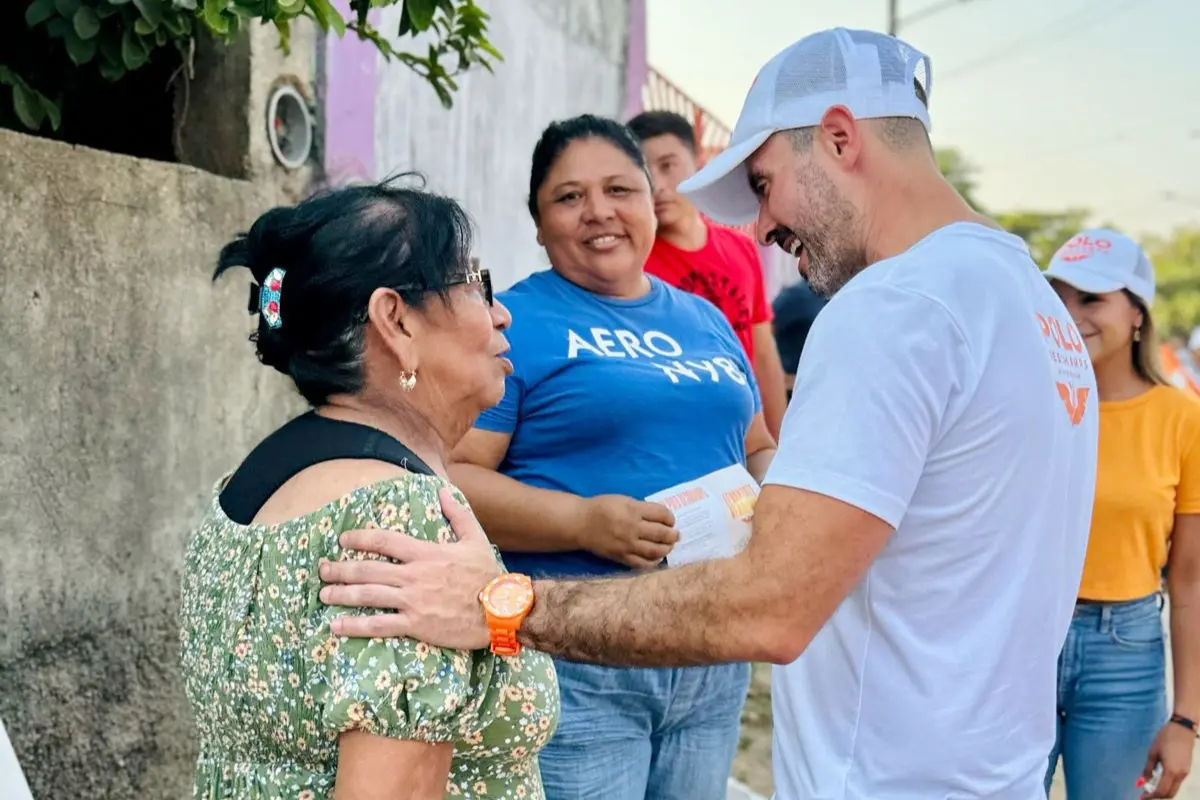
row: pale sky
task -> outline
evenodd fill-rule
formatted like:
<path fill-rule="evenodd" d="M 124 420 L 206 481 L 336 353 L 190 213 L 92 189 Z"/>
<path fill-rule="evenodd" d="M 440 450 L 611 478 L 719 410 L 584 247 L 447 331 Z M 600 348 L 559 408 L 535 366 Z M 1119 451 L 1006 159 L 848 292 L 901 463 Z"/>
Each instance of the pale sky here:
<path fill-rule="evenodd" d="M 991 209 L 1089 207 L 1095 211 L 1095 222 L 1112 221 L 1130 232 L 1165 232 L 1178 225 L 1200 224 L 1200 0 L 959 0 L 900 0 L 900 36 L 931 57 L 933 78 L 931 109 L 934 145 L 956 147 L 978 167 L 979 200 Z M 888 0 L 647 0 L 648 62 L 732 128 L 746 92 L 759 68 L 780 50 L 810 32 L 835 26 L 885 30 Z M 947 8 L 904 26 L 904 17 L 941 4 Z"/>

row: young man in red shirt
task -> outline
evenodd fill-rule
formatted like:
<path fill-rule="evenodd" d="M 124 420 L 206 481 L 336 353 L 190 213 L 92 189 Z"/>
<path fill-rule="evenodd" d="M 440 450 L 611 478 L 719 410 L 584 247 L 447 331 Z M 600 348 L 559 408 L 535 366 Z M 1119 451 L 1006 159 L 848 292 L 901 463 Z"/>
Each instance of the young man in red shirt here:
<path fill-rule="evenodd" d="M 707 221 L 687 199 L 677 192 L 677 185 L 697 171 L 695 132 L 685 118 L 672 112 L 652 111 L 637 115 L 627 123 L 640 142 L 651 173 L 658 226 L 656 240 L 645 267 L 646 271 L 673 285 L 709 300 L 725 315 L 748 354 L 759 386 L 765 420 L 773 436 L 777 438 L 786 403 L 783 372 L 772 330 L 772 310 L 766 299 L 761 265 L 755 243 L 744 233 Z"/>

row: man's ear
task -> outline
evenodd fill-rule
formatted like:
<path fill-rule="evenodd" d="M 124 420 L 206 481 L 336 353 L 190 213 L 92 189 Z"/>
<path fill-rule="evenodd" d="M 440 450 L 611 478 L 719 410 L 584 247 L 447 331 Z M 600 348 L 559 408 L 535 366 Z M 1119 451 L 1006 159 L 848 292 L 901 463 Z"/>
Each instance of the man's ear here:
<path fill-rule="evenodd" d="M 862 145 L 862 126 L 847 108 L 839 105 L 830 107 L 821 119 L 814 137 L 814 146 L 823 148 L 826 155 L 846 168 L 854 166 L 859 158 Z"/>

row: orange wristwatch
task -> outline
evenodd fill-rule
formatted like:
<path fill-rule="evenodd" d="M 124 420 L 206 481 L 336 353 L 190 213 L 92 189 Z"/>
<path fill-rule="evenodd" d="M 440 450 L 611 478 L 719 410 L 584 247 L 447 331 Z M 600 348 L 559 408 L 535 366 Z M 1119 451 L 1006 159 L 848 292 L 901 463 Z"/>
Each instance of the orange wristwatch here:
<path fill-rule="evenodd" d="M 533 583 L 527 575 L 516 573 L 505 573 L 495 578 L 480 592 L 479 599 L 484 611 L 491 638 L 491 652 L 501 656 L 517 656 L 522 648 L 517 639 L 517 631 L 532 608 L 534 599 Z"/>

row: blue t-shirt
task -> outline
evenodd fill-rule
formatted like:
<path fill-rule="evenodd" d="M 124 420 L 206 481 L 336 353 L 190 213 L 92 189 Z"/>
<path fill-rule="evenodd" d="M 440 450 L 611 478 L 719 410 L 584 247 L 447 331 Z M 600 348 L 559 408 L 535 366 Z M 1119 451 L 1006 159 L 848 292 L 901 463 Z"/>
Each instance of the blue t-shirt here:
<path fill-rule="evenodd" d="M 525 484 L 588 497 L 611 493 L 641 499 L 655 492 L 745 460 L 744 436 L 760 404 L 757 387 L 742 347 L 724 316 L 712 303 L 650 277 L 651 290 L 633 301 L 599 296 L 574 285 L 551 270 L 534 273 L 499 296 L 514 317 L 508 336 L 514 368 L 500 404 L 484 412 L 474 425 L 483 430 L 512 434 L 511 443 L 498 471 Z M 624 566 L 583 551 L 564 553 L 502 553 L 508 568 L 538 577 L 592 575 L 628 571 Z"/>

